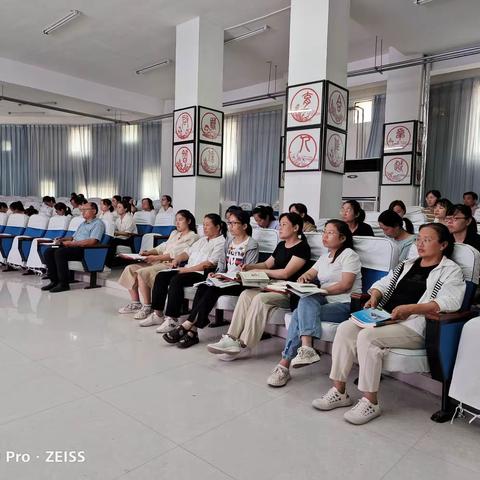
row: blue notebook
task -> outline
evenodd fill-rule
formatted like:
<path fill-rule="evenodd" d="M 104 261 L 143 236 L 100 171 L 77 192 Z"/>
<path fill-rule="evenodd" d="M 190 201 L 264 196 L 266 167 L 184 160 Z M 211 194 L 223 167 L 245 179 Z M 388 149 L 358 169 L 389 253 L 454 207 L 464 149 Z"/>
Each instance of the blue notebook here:
<path fill-rule="evenodd" d="M 376 308 L 368 308 L 352 313 L 351 317 L 354 323 L 363 328 L 378 327 L 387 324 L 386 322 L 391 319 L 391 314 L 384 310 Z"/>

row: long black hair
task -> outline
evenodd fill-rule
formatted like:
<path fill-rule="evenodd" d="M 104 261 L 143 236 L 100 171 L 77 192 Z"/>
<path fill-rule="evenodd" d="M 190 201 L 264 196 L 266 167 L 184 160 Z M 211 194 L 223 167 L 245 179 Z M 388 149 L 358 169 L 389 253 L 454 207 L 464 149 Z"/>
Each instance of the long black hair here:
<path fill-rule="evenodd" d="M 208 218 L 212 221 L 215 226 L 220 227 L 220 231 L 224 238 L 225 237 L 226 237 L 228 229 L 226 224 L 221 218 L 218 214 L 214 213 L 208 213 L 210 214 L 206 214 L 204 218 Z"/>
<path fill-rule="evenodd" d="M 176 215 L 182 216 L 187 222 L 189 229 L 195 233 L 197 233 L 197 231 L 196 220 L 194 216 L 190 211 L 185 209 L 182 209 L 178 211 L 177 210 Z"/>
<path fill-rule="evenodd" d="M 229 213 L 230 215 L 235 217 L 242 225 L 247 225 L 246 232 L 247 235 L 250 236 L 252 235 L 252 228 L 250 222 L 250 215 L 246 212 L 241 209 L 232 209 Z"/>
<path fill-rule="evenodd" d="M 419 232 L 423 229 L 427 227 L 432 228 L 436 232 L 438 239 L 439 243 L 447 242 L 447 247 L 443 251 L 443 255 L 450 259 L 453 253 L 455 240 L 452 234 L 451 234 L 446 226 L 440 223 L 428 223 L 420 226 Z"/>
<path fill-rule="evenodd" d="M 353 250 L 354 245 L 353 244 L 353 236 L 346 222 L 336 219 L 329 219 L 325 224 L 325 229 L 329 224 L 334 225 L 338 232 L 339 236 L 343 236 L 345 239 L 341 246 L 335 253 L 331 263 L 334 263 L 338 257 L 345 249 L 349 248 Z"/>
<path fill-rule="evenodd" d="M 297 235 L 302 239 L 300 240 L 306 241 L 306 237 L 303 233 L 303 227 L 304 223 L 303 219 L 299 214 L 292 212 L 286 212 L 281 214 L 279 218 L 279 223 L 283 218 L 287 218 L 290 223 L 294 226 L 298 226 L 298 228 Z"/>
<path fill-rule="evenodd" d="M 54 209 L 57 211 L 61 211 L 65 212 L 64 215 L 67 216 L 72 214 L 70 207 L 68 207 L 65 203 L 61 202 L 59 202 L 54 205 Z"/>

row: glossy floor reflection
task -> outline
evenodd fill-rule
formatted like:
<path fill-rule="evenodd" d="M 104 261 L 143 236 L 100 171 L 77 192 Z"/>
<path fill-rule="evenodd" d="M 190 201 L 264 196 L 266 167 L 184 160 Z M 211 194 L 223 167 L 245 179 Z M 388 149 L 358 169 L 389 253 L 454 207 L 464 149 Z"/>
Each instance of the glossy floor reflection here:
<path fill-rule="evenodd" d="M 432 423 L 428 418 L 438 405 L 438 398 L 388 378 L 382 382 L 384 416 L 363 427 L 355 427 L 344 423 L 341 410 L 321 414 L 310 407 L 311 400 L 328 387 L 329 355 L 324 355 L 320 364 L 293 372 L 293 379 L 285 389 L 271 389 L 266 384 L 266 378 L 278 359 L 283 343 L 279 338 L 263 341 L 251 359 L 224 363 L 206 351 L 205 344 L 224 332 L 206 328 L 201 334 L 201 344 L 184 351 L 168 345 L 150 328 L 140 328 L 133 319 L 115 312 L 127 299 L 121 290 L 113 288 L 83 290 L 83 284 L 76 284 L 70 292 L 53 294 L 40 292 L 41 279 L 8 272 L 0 275 L 0 478 L 11 480 L 92 479 L 267 480 L 314 479 L 474 479 L 480 478 L 480 427 L 458 419 L 454 425 Z M 57 462 L 48 462 L 49 451 L 72 452 L 84 452 L 85 462 L 67 462 L 75 457 L 57 454 Z M 16 458 L 9 452 L 31 455 Z M 350 390 L 355 398 L 359 395 L 352 385 Z"/>

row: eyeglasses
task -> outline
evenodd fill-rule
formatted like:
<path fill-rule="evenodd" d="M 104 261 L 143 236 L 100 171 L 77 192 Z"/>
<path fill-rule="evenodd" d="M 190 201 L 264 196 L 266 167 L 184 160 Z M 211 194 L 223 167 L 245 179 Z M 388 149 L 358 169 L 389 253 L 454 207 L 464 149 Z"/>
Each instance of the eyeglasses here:
<path fill-rule="evenodd" d="M 445 217 L 445 221 L 448 222 L 458 221 L 463 219 L 464 220 L 468 219 L 466 218 L 468 217 L 457 217 L 447 216 L 449 217 Z"/>
<path fill-rule="evenodd" d="M 330 231 L 323 230 L 322 233 L 323 236 L 332 236 L 340 234 L 338 232 Z"/>

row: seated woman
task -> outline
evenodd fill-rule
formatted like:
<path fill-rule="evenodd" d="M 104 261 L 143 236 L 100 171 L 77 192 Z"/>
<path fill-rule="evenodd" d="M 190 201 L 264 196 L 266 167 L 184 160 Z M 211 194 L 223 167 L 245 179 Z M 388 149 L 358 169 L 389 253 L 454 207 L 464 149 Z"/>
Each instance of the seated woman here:
<path fill-rule="evenodd" d="M 153 311 L 151 303 L 151 292 L 157 273 L 170 267 L 170 263 L 178 256 L 187 251 L 198 239 L 195 218 L 189 210 L 179 210 L 176 215 L 176 230 L 172 231 L 167 241 L 150 250 L 140 252 L 146 258 L 144 262 L 132 264 L 126 267 L 118 280 L 119 284 L 128 289 L 131 300 L 129 304 L 119 309 L 119 313 L 124 314 L 136 313 L 134 318 L 139 320 L 148 319 L 139 325 L 143 326 L 153 326 L 151 315 Z M 143 299 L 143 307 L 140 301 L 140 294 Z"/>
<path fill-rule="evenodd" d="M 381 414 L 377 396 L 382 368 L 382 358 L 390 348 L 417 349 L 425 349 L 425 315 L 457 311 L 461 306 L 465 292 L 465 284 L 461 268 L 450 259 L 454 245 L 452 237 L 444 225 L 431 223 L 421 226 L 417 239 L 418 257 L 404 261 L 385 277 L 373 284 L 370 293 L 371 297 L 365 306 L 374 308 L 380 307 L 391 313 L 391 323 L 378 328 L 361 328 L 351 320 L 345 321 L 338 327 L 333 345 L 330 377 L 334 386 L 320 398 L 313 401 L 313 406 L 321 411 L 353 405 L 345 389 L 346 381 L 355 360 L 359 365 L 359 376 L 358 389 L 363 392 L 363 396 L 353 408 L 344 414 L 344 419 L 353 424 L 364 424 L 377 417 Z"/>
<path fill-rule="evenodd" d="M 71 209 L 66 204 L 62 202 L 59 202 L 54 205 L 55 215 L 60 216 L 71 216 L 72 214 Z"/>
<path fill-rule="evenodd" d="M 298 368 L 318 362 L 321 358 L 313 348 L 313 338 L 321 338 L 323 321 L 339 323 L 348 319 L 350 315 L 350 293 L 361 293 L 361 264 L 358 254 L 353 251 L 353 237 L 346 223 L 340 220 L 329 220 L 325 225 L 323 233 L 323 244 L 328 250 L 328 255 L 322 255 L 312 268 L 305 273 L 299 278 L 297 282 L 308 283 L 317 280 L 322 288 L 328 292 L 324 294 L 317 294 L 301 298 L 292 316 L 281 360 L 267 379 L 267 383 L 273 387 L 283 387 L 290 379 L 289 367 Z"/>
<path fill-rule="evenodd" d="M 118 217 L 114 217 L 114 208 L 110 199 L 106 198 L 105 198 L 101 200 L 100 205 L 100 211 L 98 217 L 99 218 L 108 222 L 113 223 L 115 222 L 115 218 L 119 218 Z"/>
<path fill-rule="evenodd" d="M 251 238 L 252 230 L 250 223 L 250 216 L 242 210 L 231 210 L 228 219 L 229 240 L 225 243 L 225 256 L 220 259 L 216 272 L 208 276 L 220 279 L 225 278 L 223 274 L 229 275 L 229 280 L 239 271 L 243 265 L 250 265 L 258 262 L 258 243 Z M 185 335 L 198 338 L 197 329 L 203 328 L 209 324 L 209 314 L 220 296 L 225 295 L 239 296 L 244 289 L 240 284 L 224 288 L 203 284 L 199 285 L 193 301 L 193 305 L 187 320 L 170 332 L 163 335 L 164 340 L 168 343 L 177 343 L 178 348 L 186 348 L 197 342 L 185 337 Z"/>
<path fill-rule="evenodd" d="M 40 214 L 46 216 L 51 217 L 54 213 L 55 197 L 45 196 L 42 199 L 42 204 L 39 211 Z"/>
<path fill-rule="evenodd" d="M 434 209 L 434 223 L 442 223 L 448 227 L 446 220 L 447 212 L 453 205 L 451 201 L 445 198 L 440 198 L 436 203 Z"/>
<path fill-rule="evenodd" d="M 236 305 L 228 332 L 216 343 L 208 345 L 208 350 L 215 354 L 228 354 L 232 358 L 240 353 L 244 347 L 253 348 L 259 343 L 269 316 L 277 308 L 290 308 L 290 303 L 288 295 L 275 292 L 264 292 L 256 288 L 251 288 L 242 292 Z M 243 266 L 242 271 L 264 271 L 271 279 L 296 281 L 308 268 L 307 263 L 310 259 L 310 248 L 302 232 L 303 220 L 297 213 L 283 213 L 280 217 L 280 224 L 279 233 L 280 241 L 271 256 L 264 262 L 256 264 Z"/>
<path fill-rule="evenodd" d="M 279 229 L 279 221 L 275 217 L 273 212 L 273 208 L 270 206 L 256 206 L 252 211 L 252 215 L 254 219 L 258 226 L 262 228 Z"/>
<path fill-rule="evenodd" d="M 388 210 L 392 210 L 396 213 L 403 219 L 405 230 L 409 233 L 413 234 L 414 232 L 414 228 L 412 222 L 406 216 L 405 218 L 406 212 L 407 210 L 404 202 L 400 200 L 395 200 L 390 203 Z"/>
<path fill-rule="evenodd" d="M 218 214 L 210 213 L 205 216 L 203 222 L 204 235 L 185 252 L 175 257 L 170 265 L 177 270 L 172 271 L 160 272 L 156 275 L 152 292 L 152 307 L 154 311 L 151 315 L 149 325 L 162 324 L 156 329 L 157 333 L 167 333 L 175 329 L 178 325 L 178 319 L 181 315 L 184 298 L 184 287 L 190 286 L 205 279 L 205 270 L 215 269 L 224 256 L 225 238 L 227 227 Z M 189 337 L 192 342 L 198 342 L 198 338 Z M 186 267 L 179 267 L 183 262 L 187 262 Z M 148 318 L 143 325 L 147 323 Z"/>
<path fill-rule="evenodd" d="M 365 217 L 365 213 L 358 202 L 359 201 L 353 200 L 348 200 L 342 204 L 340 213 L 343 221 L 347 223 L 351 232 L 355 236 L 374 236 L 374 234 L 371 226 L 365 223 L 364 224 Z"/>
<path fill-rule="evenodd" d="M 109 252 L 106 262 L 109 267 L 113 265 L 117 246 L 121 245 L 130 247 L 133 251 L 133 241 L 132 236 L 137 233 L 136 225 L 133 216 L 130 212 L 130 204 L 126 201 L 123 200 L 119 202 L 118 201 L 116 209 L 118 215 L 114 223 L 115 226 L 114 237 L 110 242 Z"/>
<path fill-rule="evenodd" d="M 407 258 L 411 246 L 415 240 L 415 235 L 408 233 L 404 227 L 404 223 L 402 218 L 398 214 L 391 210 L 383 211 L 378 218 L 379 227 L 381 228 L 386 237 L 387 237 L 399 248 L 399 261 L 401 262 Z"/>
<path fill-rule="evenodd" d="M 305 233 L 316 232 L 317 230 L 315 223 L 312 217 L 308 215 L 307 207 L 302 203 L 292 203 L 289 208 L 289 212 L 299 214 L 302 218 L 304 222 L 303 231 Z"/>
<path fill-rule="evenodd" d="M 477 224 L 472 216 L 471 208 L 462 204 L 458 204 L 453 206 L 447 211 L 447 215 L 445 219 L 447 227 L 457 243 L 464 243 L 471 246 L 480 251 L 480 236 L 477 232 Z"/>
<path fill-rule="evenodd" d="M 426 206 L 422 209 L 422 213 L 424 213 L 428 222 L 434 222 L 434 208 L 436 203 L 441 197 L 440 191 L 436 190 L 431 190 L 426 193 L 425 202 Z"/>

